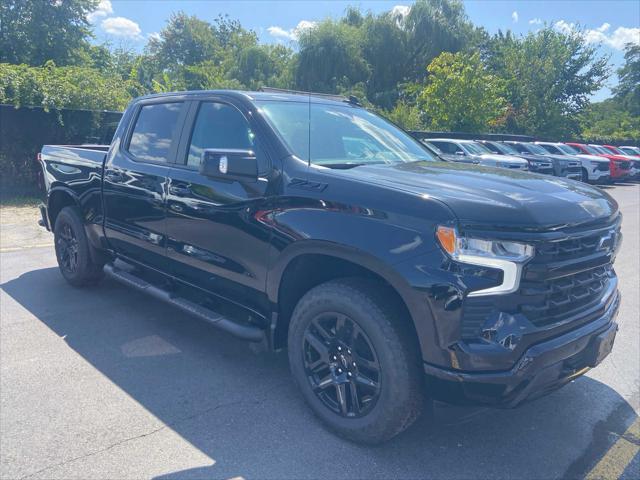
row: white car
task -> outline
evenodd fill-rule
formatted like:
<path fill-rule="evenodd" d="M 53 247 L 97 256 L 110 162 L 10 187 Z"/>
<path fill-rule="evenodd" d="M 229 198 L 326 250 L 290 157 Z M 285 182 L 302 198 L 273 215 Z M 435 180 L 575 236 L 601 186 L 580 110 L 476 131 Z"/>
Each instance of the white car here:
<path fill-rule="evenodd" d="M 585 154 L 572 146 L 557 142 L 534 142 L 541 146 L 551 154 L 577 157 L 580 161 L 582 169 L 582 182 L 602 183 L 610 180 L 610 162 L 607 158 L 595 155 Z"/>
<path fill-rule="evenodd" d="M 619 149 L 623 151 L 626 155 L 639 156 L 640 156 L 640 148 L 635 146 L 620 146 Z"/>
<path fill-rule="evenodd" d="M 493 153 L 483 145 L 473 140 L 450 139 L 444 138 L 436 138 L 434 139 L 427 139 L 427 143 L 437 148 L 444 154 L 440 156 L 446 158 L 452 161 L 463 161 L 466 159 L 477 160 L 480 165 L 521 170 L 528 170 L 528 162 L 520 157 L 505 155 L 498 155 Z"/>

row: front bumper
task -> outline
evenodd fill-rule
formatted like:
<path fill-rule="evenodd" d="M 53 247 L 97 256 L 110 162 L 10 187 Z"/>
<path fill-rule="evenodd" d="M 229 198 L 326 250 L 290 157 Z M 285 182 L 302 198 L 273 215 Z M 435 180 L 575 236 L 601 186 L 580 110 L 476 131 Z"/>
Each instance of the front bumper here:
<path fill-rule="evenodd" d="M 601 362 L 611 350 L 618 326 L 615 322 L 620 301 L 619 293 L 615 292 L 616 296 L 604 313 L 597 319 L 556 337 L 536 344 L 527 349 L 511 370 L 496 372 L 464 372 L 447 369 L 424 363 L 424 370 L 426 375 L 429 392 L 439 399 L 450 402 L 489 405 L 499 407 L 511 408 L 544 395 L 562 386 Z"/>
<path fill-rule="evenodd" d="M 600 170 L 596 168 L 591 168 L 588 173 L 589 180 L 595 182 L 604 183 L 610 180 L 610 173 L 608 169 L 606 171 Z"/>

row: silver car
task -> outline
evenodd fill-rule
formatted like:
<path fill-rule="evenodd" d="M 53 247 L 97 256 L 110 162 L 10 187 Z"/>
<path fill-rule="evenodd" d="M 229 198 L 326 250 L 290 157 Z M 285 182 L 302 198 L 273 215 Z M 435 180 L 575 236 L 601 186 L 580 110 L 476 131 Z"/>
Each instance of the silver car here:
<path fill-rule="evenodd" d="M 528 162 L 521 158 L 515 156 L 495 154 L 478 142 L 471 140 L 464 140 L 440 138 L 430 139 L 425 143 L 432 145 L 443 152 L 443 156 L 452 161 L 462 161 L 477 160 L 480 165 L 521 170 L 528 170 Z"/>

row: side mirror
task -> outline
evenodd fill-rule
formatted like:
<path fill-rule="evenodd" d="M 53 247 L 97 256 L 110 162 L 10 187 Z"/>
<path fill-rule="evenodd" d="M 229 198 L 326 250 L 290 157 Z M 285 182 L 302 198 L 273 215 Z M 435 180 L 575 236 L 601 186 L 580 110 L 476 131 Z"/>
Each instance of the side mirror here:
<path fill-rule="evenodd" d="M 465 155 L 465 152 L 461 150 L 459 150 L 455 152 L 456 155 L 463 156 Z"/>
<path fill-rule="evenodd" d="M 202 154 L 199 173 L 205 176 L 224 180 L 249 181 L 256 181 L 258 177 L 258 165 L 255 152 L 251 150 L 231 149 L 205 149 Z"/>

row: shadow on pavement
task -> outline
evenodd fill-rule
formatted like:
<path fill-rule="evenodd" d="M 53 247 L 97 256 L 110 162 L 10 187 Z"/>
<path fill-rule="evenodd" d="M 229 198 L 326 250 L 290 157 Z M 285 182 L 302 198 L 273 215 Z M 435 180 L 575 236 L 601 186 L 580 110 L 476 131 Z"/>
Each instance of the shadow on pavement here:
<path fill-rule="evenodd" d="M 375 478 L 379 477 L 524 478 L 579 477 L 603 452 L 572 465 L 588 449 L 595 426 L 615 410 L 615 420 L 627 426 L 636 415 L 623 398 L 603 383 L 584 377 L 547 397 L 512 411 L 437 405 L 432 413 L 424 416 L 411 429 L 388 444 L 372 448 L 348 443 L 324 430 L 305 405 L 290 377 L 285 354 L 255 354 L 249 345 L 147 297 L 107 281 L 95 289 L 76 290 L 66 284 L 55 267 L 28 272 L 1 285 L 3 290 L 64 340 L 77 353 L 160 420 L 213 460 L 213 465 L 164 475 L 163 479 L 242 477 L 249 478 Z"/>

